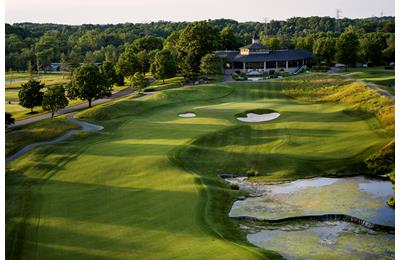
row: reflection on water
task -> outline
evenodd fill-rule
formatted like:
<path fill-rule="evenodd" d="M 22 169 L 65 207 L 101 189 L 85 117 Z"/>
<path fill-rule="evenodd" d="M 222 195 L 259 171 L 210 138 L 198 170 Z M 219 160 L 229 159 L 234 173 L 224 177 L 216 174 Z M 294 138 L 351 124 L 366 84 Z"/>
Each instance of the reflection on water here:
<path fill-rule="evenodd" d="M 249 184 L 245 179 L 235 180 L 240 182 L 239 186 L 249 192 L 258 194 L 259 196 L 237 201 L 233 205 L 229 215 L 232 217 L 243 216 L 248 216 L 267 219 L 278 219 L 297 216 L 331 214 L 345 214 L 367 220 L 373 223 L 390 226 L 394 226 L 395 222 L 394 210 L 387 206 L 386 202 L 389 197 L 395 195 L 390 181 L 372 180 L 361 177 L 350 177 L 348 178 L 315 178 L 307 180 L 300 180 L 287 183 L 268 185 L 261 185 Z"/>

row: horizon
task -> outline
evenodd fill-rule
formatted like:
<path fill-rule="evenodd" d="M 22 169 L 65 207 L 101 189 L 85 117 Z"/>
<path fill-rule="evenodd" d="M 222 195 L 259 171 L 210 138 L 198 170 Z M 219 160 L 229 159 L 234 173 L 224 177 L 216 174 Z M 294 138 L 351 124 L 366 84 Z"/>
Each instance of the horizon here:
<path fill-rule="evenodd" d="M 300 3 L 290 0 L 283 0 L 279 3 L 269 3 L 259 0 L 254 0 L 250 5 L 259 7 L 243 11 L 243 1 L 233 0 L 227 5 L 223 1 L 203 0 L 203 2 L 174 0 L 167 1 L 149 0 L 145 3 L 141 2 L 124 0 L 104 1 L 88 0 L 84 2 L 76 1 L 59 0 L 56 4 L 48 0 L 5 0 L 5 22 L 10 24 L 21 23 L 48 23 L 70 25 L 95 24 L 101 25 L 131 23 L 148 23 L 161 21 L 176 22 L 188 22 L 221 19 L 230 19 L 240 22 L 261 22 L 275 20 L 280 21 L 295 17 L 308 17 L 315 16 L 336 18 L 336 9 L 341 9 L 340 18 L 359 19 L 378 17 L 395 17 L 395 0 L 369 1 L 368 5 L 362 0 L 355 0 L 350 2 L 343 0 L 334 0 L 329 2 L 313 0 L 305 0 Z"/>
<path fill-rule="evenodd" d="M 141 21 L 136 22 L 132 21 L 121 22 L 111 23 L 88 23 L 74 24 L 51 22 L 40 22 L 24 21 L 20 21 L 12 23 L 6 21 L 5 24 L 10 24 L 10 25 L 30 23 L 31 24 L 47 24 L 64 25 L 71 26 L 94 25 L 107 25 L 130 24 L 146 24 L 162 22 L 173 23 L 187 23 L 212 20 L 210 21 L 219 20 L 232 20 L 240 23 L 255 22 L 264 23 L 264 21 L 251 20 L 241 21 L 231 18 L 212 18 L 214 19 L 191 20 L 193 21 L 182 20 L 178 21 L 168 20 Z M 311 16 L 295 16 L 284 19 L 272 19 L 267 22 L 276 21 L 286 21 L 293 18 L 303 18 L 318 17 L 322 17 L 337 18 L 330 16 L 318 16 L 315 15 Z M 358 19 L 389 18 L 395 18 L 395 16 L 391 16 L 387 15 L 389 16 L 384 16 L 380 17 L 376 16 L 364 17 L 356 17 L 352 18 L 348 17 L 342 17 L 339 19 L 349 19 L 353 20 Z"/>

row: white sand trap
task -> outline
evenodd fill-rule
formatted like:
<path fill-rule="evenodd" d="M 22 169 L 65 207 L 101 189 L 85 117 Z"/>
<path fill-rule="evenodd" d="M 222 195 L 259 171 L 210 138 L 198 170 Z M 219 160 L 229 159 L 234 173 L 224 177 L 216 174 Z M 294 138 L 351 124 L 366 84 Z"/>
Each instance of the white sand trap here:
<path fill-rule="evenodd" d="M 178 117 L 187 118 L 191 118 L 196 117 L 196 114 L 192 113 L 183 113 L 178 115 L 180 116 Z"/>
<path fill-rule="evenodd" d="M 258 114 L 252 113 L 247 113 L 247 117 L 238 117 L 237 120 L 244 122 L 263 122 L 273 120 L 279 117 L 281 115 L 278 113 Z"/>

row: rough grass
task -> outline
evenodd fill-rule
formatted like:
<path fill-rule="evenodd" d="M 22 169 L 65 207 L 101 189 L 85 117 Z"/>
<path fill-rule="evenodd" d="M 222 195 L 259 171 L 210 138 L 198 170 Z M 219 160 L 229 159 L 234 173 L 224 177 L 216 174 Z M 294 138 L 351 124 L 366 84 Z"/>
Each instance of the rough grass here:
<path fill-rule="evenodd" d="M 8 156 L 14 153 L 23 147 L 31 143 L 49 140 L 57 137 L 73 129 L 78 129 L 78 126 L 66 120 L 62 119 L 52 118 L 54 119 L 47 119 L 43 120 L 23 126 L 11 128 L 6 130 L 5 139 L 5 155 Z"/>
<path fill-rule="evenodd" d="M 22 105 L 16 104 L 10 104 L 6 103 L 5 106 L 5 111 L 11 113 L 13 117 L 17 121 L 37 116 L 43 114 L 50 112 L 48 111 L 44 111 L 41 106 L 36 107 L 35 106 L 33 110 L 34 112 L 33 114 L 29 113 L 32 111 L 30 109 L 20 106 Z M 78 99 L 74 100 L 69 100 L 69 105 L 67 106 L 72 106 L 85 102 L 85 101 Z"/>
<path fill-rule="evenodd" d="M 382 67 L 373 67 L 369 68 L 349 68 L 349 72 L 345 72 L 345 74 L 354 78 L 362 80 L 374 84 L 379 88 L 390 93 L 390 94 L 395 95 L 395 88 L 394 90 L 395 82 L 395 70 L 387 70 Z"/>
<path fill-rule="evenodd" d="M 395 110 L 394 101 L 377 93 L 360 83 L 350 80 L 341 80 L 337 77 L 335 82 L 329 81 L 319 84 L 313 82 L 313 76 L 305 78 L 300 84 L 297 80 L 289 81 L 290 85 L 284 88 L 283 93 L 294 98 L 304 101 L 321 102 L 331 102 L 347 104 L 352 106 L 352 109 L 357 109 L 367 113 L 373 113 L 386 128 L 393 130 L 394 128 L 394 112 Z"/>
<path fill-rule="evenodd" d="M 35 114 L 30 114 L 30 109 L 25 108 L 16 103 L 8 104 L 8 101 L 19 101 L 18 93 L 21 87 L 21 84 L 26 83 L 29 79 L 29 74 L 26 72 L 7 72 L 6 75 L 5 102 L 6 101 L 5 111 L 12 114 L 16 120 L 21 120 L 42 114 L 47 112 L 40 107 L 34 107 Z M 46 87 L 51 86 L 68 83 L 70 81 L 70 77 L 68 73 L 63 74 L 59 73 L 47 73 L 45 74 L 33 74 L 33 78 L 39 80 L 44 83 Z M 69 100 L 69 106 L 76 105 L 87 101 L 76 99 L 74 100 Z M 125 86 L 114 86 L 113 89 L 114 91 L 118 91 L 127 87 Z"/>
<path fill-rule="evenodd" d="M 252 83 L 211 85 L 167 90 L 138 100 L 125 99 L 112 105 L 101 105 L 82 112 L 79 117 L 106 126 L 100 133 L 80 135 L 60 144 L 35 149 L 8 165 L 6 171 L 6 258 L 43 259 L 71 258 L 76 259 L 140 259 L 144 258 L 243 259 L 276 258 L 276 254 L 255 247 L 249 244 L 239 229 L 238 223 L 228 218 L 230 207 L 240 191 L 233 190 L 216 174 L 221 173 L 245 173 L 252 169 L 267 179 L 293 179 L 316 175 L 356 174 L 365 159 L 374 152 L 379 150 L 393 138 L 392 130 L 383 128 L 375 115 L 355 108 L 353 104 L 296 100 L 282 93 L 282 87 L 303 83 L 309 85 L 310 78 L 299 77 L 297 82 Z M 280 112 L 281 116 L 273 121 L 251 125 L 235 120 L 234 114 L 254 109 L 272 109 Z M 180 118 L 177 114 L 190 110 L 198 115 L 194 118 Z M 314 85 L 333 84 L 333 81 Z M 323 75 L 312 79 L 323 80 Z"/>

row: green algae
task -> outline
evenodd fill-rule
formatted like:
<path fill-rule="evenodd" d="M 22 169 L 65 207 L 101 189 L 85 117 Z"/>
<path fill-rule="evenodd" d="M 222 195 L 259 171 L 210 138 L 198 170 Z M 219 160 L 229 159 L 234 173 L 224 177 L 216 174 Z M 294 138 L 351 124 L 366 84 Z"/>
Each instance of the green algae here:
<path fill-rule="evenodd" d="M 287 225 L 278 225 L 266 227 L 250 228 L 242 228 L 249 233 L 247 237 L 250 242 L 260 247 L 271 249 L 278 252 L 288 259 L 394 259 L 395 250 L 394 241 L 394 235 L 372 231 L 351 223 L 341 222 L 298 222 Z"/>
<path fill-rule="evenodd" d="M 394 210 L 390 208 L 386 205 L 387 198 L 392 195 L 391 183 L 374 180 L 368 180 L 363 177 L 352 177 L 339 179 L 329 178 L 317 178 L 310 180 L 303 180 L 295 187 L 291 186 L 295 182 L 271 185 L 262 185 L 263 195 L 259 197 L 249 198 L 245 200 L 235 202 L 230 213 L 230 217 L 241 216 L 249 216 L 264 219 L 268 219 L 272 220 L 298 216 L 332 214 L 344 214 L 367 220 L 377 224 L 394 226 Z M 319 185 L 318 180 L 325 180 L 324 186 Z M 374 185 L 378 186 L 374 192 L 372 192 Z M 325 182 L 330 179 L 334 182 Z M 363 188 L 365 185 L 368 189 Z M 313 182 L 317 184 L 309 184 Z"/>

